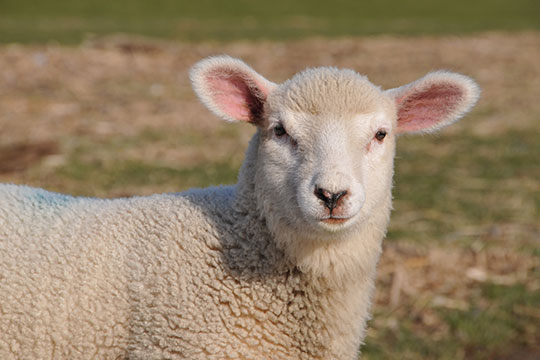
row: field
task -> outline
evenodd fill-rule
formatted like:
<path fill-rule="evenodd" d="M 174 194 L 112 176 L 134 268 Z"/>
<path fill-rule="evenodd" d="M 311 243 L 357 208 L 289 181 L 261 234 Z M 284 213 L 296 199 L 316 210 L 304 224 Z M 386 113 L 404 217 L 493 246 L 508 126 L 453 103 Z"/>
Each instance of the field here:
<path fill-rule="evenodd" d="M 475 77 L 483 90 L 482 98 L 470 116 L 434 136 L 400 137 L 396 162 L 394 211 L 379 269 L 374 311 L 363 352 L 363 359 L 443 359 L 530 360 L 540 358 L 540 100 L 540 3 L 534 0 L 458 0 L 435 5 L 430 0 L 399 2 L 392 0 L 353 2 L 345 0 L 258 3 L 240 0 L 226 2 L 161 0 L 154 2 L 133 0 L 127 8 L 123 2 L 66 0 L 42 1 L 0 0 L 0 143 L 0 182 L 26 184 L 75 195 L 113 197 L 176 191 L 222 183 L 234 183 L 248 140 L 255 130 L 246 124 L 229 124 L 213 117 L 195 98 L 186 73 L 193 63 L 208 55 L 226 53 L 243 59 L 271 80 L 280 82 L 307 66 L 327 65 L 354 68 L 385 88 L 399 86 L 440 67 Z M 159 36 L 162 40 L 136 35 L 106 35 L 113 32 Z"/>
<path fill-rule="evenodd" d="M 464 33 L 495 30 L 540 30 L 540 3 L 536 0 L 455 0 L 451 1 L 433 0 L 366 0 L 362 1 L 344 0 L 301 0 L 289 1 L 283 0 L 265 1 L 231 0 L 224 1 L 206 0 L 189 1 L 185 0 L 112 0 L 0 0 L 0 43 L 18 42 L 35 43 L 47 41 L 77 44 L 83 40 L 112 33 L 144 34 L 150 36 L 192 41 L 212 39 L 222 41 L 253 39 L 293 39 L 308 36 L 352 36 L 378 34 L 431 34 Z"/>
<path fill-rule="evenodd" d="M 388 89 L 413 80 L 430 70 L 442 68 L 462 72 L 477 79 L 484 93 L 473 113 L 436 136 L 404 137 L 399 140 L 395 180 L 395 209 L 380 266 L 374 312 L 364 349 L 365 359 L 536 359 L 540 357 L 540 224 L 540 101 L 540 33 L 520 32 L 434 37 L 364 37 L 332 40 L 314 39 L 281 42 L 177 43 L 122 36 L 98 38 L 75 47 L 52 45 L 8 45 L 0 48 L 0 182 L 23 183 L 77 195 L 111 197 L 178 191 L 189 187 L 234 182 L 253 128 L 244 124 L 227 124 L 211 116 L 197 101 L 189 85 L 187 70 L 195 61 L 210 54 L 225 53 L 242 58 L 271 79 L 280 82 L 307 65 L 332 65 L 352 68 L 369 75 L 371 80 Z"/>

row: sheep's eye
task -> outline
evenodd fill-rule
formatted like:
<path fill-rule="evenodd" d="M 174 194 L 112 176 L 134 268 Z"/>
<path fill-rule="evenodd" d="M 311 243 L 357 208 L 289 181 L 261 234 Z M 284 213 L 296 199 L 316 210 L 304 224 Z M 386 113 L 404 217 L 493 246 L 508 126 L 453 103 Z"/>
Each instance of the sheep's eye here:
<path fill-rule="evenodd" d="M 386 136 L 386 134 L 387 134 L 385 130 L 379 130 L 375 135 L 375 139 L 381 143 Z"/>
<path fill-rule="evenodd" d="M 274 133 L 277 137 L 281 137 L 287 134 L 286 129 L 285 131 L 284 127 L 280 124 L 274 127 Z"/>

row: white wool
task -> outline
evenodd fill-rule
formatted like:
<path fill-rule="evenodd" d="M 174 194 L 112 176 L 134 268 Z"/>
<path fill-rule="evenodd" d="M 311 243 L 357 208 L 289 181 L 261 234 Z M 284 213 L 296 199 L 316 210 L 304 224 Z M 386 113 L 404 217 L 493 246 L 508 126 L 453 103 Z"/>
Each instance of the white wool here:
<path fill-rule="evenodd" d="M 194 88 L 205 105 L 223 119 L 251 122 L 259 127 L 248 148 L 237 185 L 188 191 L 183 193 L 109 200 L 71 197 L 24 186 L 0 185 L 0 359 L 88 359 L 92 358 L 177 359 L 355 359 L 362 343 L 374 288 L 375 271 L 390 214 L 393 167 L 396 134 L 405 132 L 432 131 L 455 121 L 473 106 L 479 91 L 473 81 L 459 74 L 435 73 L 397 90 L 384 91 L 353 71 L 330 68 L 307 69 L 281 85 L 271 83 L 242 62 L 225 56 L 201 61 L 190 72 Z"/>

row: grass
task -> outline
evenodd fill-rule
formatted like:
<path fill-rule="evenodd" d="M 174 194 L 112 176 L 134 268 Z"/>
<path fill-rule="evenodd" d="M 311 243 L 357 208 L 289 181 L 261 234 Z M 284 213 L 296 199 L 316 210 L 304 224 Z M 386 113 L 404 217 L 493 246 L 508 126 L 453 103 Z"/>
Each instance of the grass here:
<path fill-rule="evenodd" d="M 530 292 L 522 285 L 505 286 L 487 283 L 481 287 L 481 295 L 472 305 L 468 311 L 443 311 L 442 314 L 445 320 L 449 325 L 455 343 L 465 344 L 468 356 L 478 359 L 491 359 L 497 356 L 501 359 L 504 353 L 508 356 L 515 356 L 511 353 L 532 343 L 538 335 L 529 325 L 531 320 L 526 315 L 520 314 L 518 309 L 538 309 L 540 305 L 540 292 Z M 507 347 L 512 344 L 511 349 Z"/>
<path fill-rule="evenodd" d="M 174 190 L 196 187 L 206 187 L 214 185 L 235 183 L 238 171 L 238 164 L 231 160 L 220 162 L 209 162 L 195 166 L 185 167 L 173 167 L 169 166 L 130 160 L 119 160 L 106 163 L 100 162 L 87 162 L 75 157 L 70 159 L 68 164 L 58 169 L 57 177 L 67 182 L 82 182 L 92 178 L 91 188 L 87 187 L 82 191 L 78 191 L 81 195 L 88 194 L 113 193 L 117 196 L 127 195 L 131 193 L 126 189 L 134 189 L 146 185 L 163 186 L 170 185 Z"/>
<path fill-rule="evenodd" d="M 144 128 L 140 133 L 130 136 L 123 136 L 101 139 L 82 137 L 75 139 L 65 139 L 64 144 L 69 154 L 54 172 L 55 183 L 67 185 L 71 193 L 84 196 L 128 196 L 138 192 L 146 186 L 161 187 L 163 191 L 174 192 L 194 187 L 206 187 L 215 185 L 235 183 L 242 157 L 232 154 L 224 154 L 213 159 L 199 160 L 182 164 L 166 161 L 149 160 L 137 155 L 156 147 L 162 148 L 180 146 L 188 152 L 192 149 L 199 149 L 207 142 L 219 142 L 219 138 L 231 131 L 219 129 L 214 132 L 208 132 L 205 136 L 199 132 L 188 131 L 183 133 L 173 132 L 160 132 Z M 87 186 L 80 187 L 85 182 Z"/>
<path fill-rule="evenodd" d="M 537 216 L 540 212 L 540 194 L 537 190 L 536 179 L 540 178 L 540 167 L 533 165 L 540 163 L 540 146 L 537 133 L 526 130 L 512 130 L 498 136 L 485 137 L 461 133 L 459 137 L 449 136 L 410 138 L 401 139 L 399 147 L 395 179 L 396 185 L 394 191 L 396 213 L 404 214 L 410 211 L 423 215 L 413 220 L 423 225 L 423 231 L 411 233 L 410 221 L 402 222 L 394 222 L 390 230 L 389 238 L 413 238 L 419 241 L 431 241 L 441 239 L 464 228 L 476 226 L 488 226 L 498 223 L 515 223 L 525 226 L 537 224 Z"/>
<path fill-rule="evenodd" d="M 26 0 L 1 0 L 0 5 L 0 41 L 5 43 L 18 42 L 31 43 L 53 41 L 64 43 L 78 43 L 90 36 L 98 36 L 119 32 L 192 41 L 211 40 L 260 39 L 288 39 L 309 36 L 352 36 L 376 34 L 431 34 L 466 33 L 490 30 L 523 30 L 540 28 L 540 3 L 534 0 L 480 0 L 472 2 L 464 0 L 446 1 L 415 0 L 411 1 L 385 0 L 354 1 L 350 0 L 318 1 L 301 0 L 292 2 L 281 0 L 269 2 L 240 0 L 220 1 L 203 0 L 195 1 L 156 0 L 151 2 L 143 0 L 117 1 L 52 0 L 48 1 Z"/>
<path fill-rule="evenodd" d="M 521 358 L 527 359 L 538 354 L 540 349 L 532 350 L 528 353 L 521 350 L 533 347 L 538 338 L 535 327 L 531 325 L 534 320 L 516 312 L 517 308 L 538 309 L 540 305 L 540 292 L 530 292 L 522 285 L 505 286 L 489 283 L 481 285 L 479 294 L 468 310 L 460 310 L 438 309 L 436 314 L 448 328 L 444 337 L 440 337 L 425 333 L 419 336 L 417 329 L 419 320 L 414 318 L 403 319 L 396 330 L 383 329 L 376 342 L 372 342 L 365 350 L 366 359 L 449 359 L 463 358 L 483 360 L 519 358 L 521 351 Z M 392 343 L 392 347 L 384 346 Z"/>

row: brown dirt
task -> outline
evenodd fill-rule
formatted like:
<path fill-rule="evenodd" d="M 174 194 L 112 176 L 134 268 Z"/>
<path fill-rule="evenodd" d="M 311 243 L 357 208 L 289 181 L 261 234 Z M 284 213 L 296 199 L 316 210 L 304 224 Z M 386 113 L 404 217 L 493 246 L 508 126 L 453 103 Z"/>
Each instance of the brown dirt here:
<path fill-rule="evenodd" d="M 39 143 L 34 143 L 28 144 L 22 143 L 18 143 L 11 145 L 5 145 L 0 148 L 0 173 L 7 173 L 23 171 L 47 156 L 54 154 L 58 151 L 58 145 L 54 142 L 43 142 Z"/>

